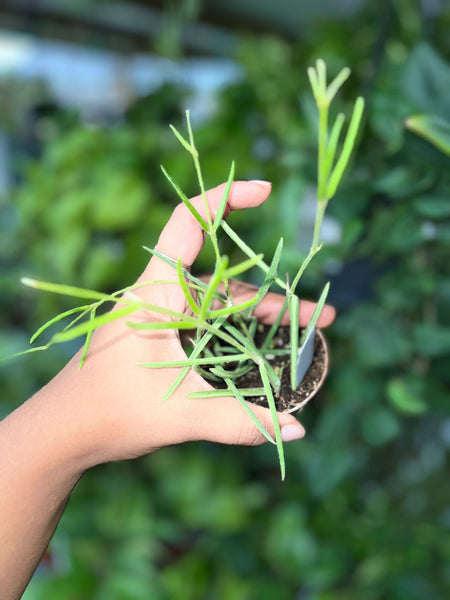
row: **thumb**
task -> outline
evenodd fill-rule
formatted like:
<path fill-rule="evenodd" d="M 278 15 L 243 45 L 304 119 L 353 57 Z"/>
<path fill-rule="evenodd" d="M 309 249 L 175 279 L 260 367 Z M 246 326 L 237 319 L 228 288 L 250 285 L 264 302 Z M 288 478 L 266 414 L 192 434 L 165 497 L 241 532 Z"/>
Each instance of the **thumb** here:
<path fill-rule="evenodd" d="M 196 418 L 190 421 L 192 425 L 189 439 L 212 441 L 227 444 L 254 446 L 267 442 L 266 438 L 259 430 L 236 398 L 232 397 L 225 397 L 221 398 L 195 399 L 196 407 L 194 411 Z M 286 442 L 304 437 L 305 431 L 302 425 L 290 413 L 277 413 L 278 421 L 280 426 L 282 440 Z M 274 440 L 275 438 L 275 431 L 270 409 L 247 402 L 247 405 Z"/>

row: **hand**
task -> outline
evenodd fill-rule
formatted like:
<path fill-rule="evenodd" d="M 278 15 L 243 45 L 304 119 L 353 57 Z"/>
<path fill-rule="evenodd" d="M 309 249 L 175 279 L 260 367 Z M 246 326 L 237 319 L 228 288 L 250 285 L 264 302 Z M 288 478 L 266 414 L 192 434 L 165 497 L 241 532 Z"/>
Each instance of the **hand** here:
<path fill-rule="evenodd" d="M 126 325 L 128 317 L 102 327 L 94 333 L 85 364 L 79 371 L 77 354 L 46 388 L 47 397 L 51 391 L 55 410 L 67 420 L 58 426 L 67 434 L 72 431 L 74 446 L 85 468 L 98 463 L 146 454 L 164 446 L 192 440 L 207 440 L 230 444 L 256 445 L 266 441 L 235 398 L 191 399 L 185 396 L 190 392 L 211 389 L 211 385 L 192 369 L 174 394 L 163 404 L 162 398 L 179 372 L 179 368 L 148 369 L 137 363 L 186 359 L 177 330 L 133 330 Z M 202 230 L 184 204 L 179 204 L 162 233 L 157 245 L 159 251 L 175 259 L 181 257 L 183 265 L 192 266 L 204 242 Z M 179 284 L 159 284 L 155 283 L 137 289 L 134 293 L 147 302 L 181 312 L 189 310 Z M 226 214 L 233 210 L 258 206 L 267 199 L 272 186 L 264 182 L 235 182 L 231 189 Z M 155 280 L 176 280 L 176 269 L 154 256 L 138 281 L 144 282 Z M 264 323 L 273 323 L 285 299 L 281 295 L 269 293 L 253 313 Z M 291 414 L 278 414 L 284 441 L 304 436 L 304 429 Z M 255 294 L 256 288 L 235 281 L 230 287 L 235 301 L 239 303 Z M 255 405 L 249 405 L 272 436 L 274 432 L 269 410 Z M 223 184 L 206 193 L 211 213 L 215 214 L 224 190 Z M 300 325 L 306 325 L 314 309 L 314 303 L 302 301 L 300 312 Z M 329 325 L 334 317 L 334 309 L 325 306 L 319 321 L 321 327 Z M 138 321 L 161 320 L 161 316 L 142 311 L 131 316 Z M 192 200 L 199 212 L 205 217 L 204 203 L 200 196 Z M 289 323 L 287 314 L 283 319 L 283 324 Z"/>
<path fill-rule="evenodd" d="M 73 488 L 84 471 L 95 464 L 142 455 L 167 445 L 200 439 L 232 444 L 259 444 L 265 441 L 237 400 L 231 397 L 196 400 L 185 397 L 188 392 L 209 389 L 210 385 L 192 370 L 178 389 L 164 404 L 160 401 L 179 371 L 171 368 L 148 369 L 137 364 L 186 358 L 175 330 L 134 330 L 127 326 L 125 320 L 117 320 L 98 329 L 93 335 L 85 364 L 80 371 L 78 355 L 46 386 L 0 423 L 0 451 L 3 459 L 0 474 L 0 586 L 4 600 L 17 600 L 21 595 L 51 537 Z M 173 258 L 180 257 L 186 266 L 193 263 L 203 244 L 202 231 L 185 206 L 179 205 L 158 240 L 158 250 Z M 171 308 L 179 312 L 187 309 L 182 291 L 177 284 L 152 284 L 138 288 L 136 293 L 149 303 Z M 270 183 L 238 182 L 232 185 L 227 211 L 257 206 L 266 200 L 270 192 Z M 174 280 L 175 269 L 154 256 L 139 281 Z M 265 323 L 272 322 L 281 309 L 283 297 L 269 293 L 254 313 Z M 305 431 L 291 414 L 279 414 L 279 422 L 284 440 L 301 438 Z M 249 405 L 269 432 L 274 433 L 269 409 Z M 233 284 L 236 303 L 255 293 L 255 288 L 242 284 Z M 207 193 L 212 215 L 218 207 L 224 188 L 220 186 Z M 300 324 L 306 324 L 314 308 L 312 303 L 302 302 L 300 312 Z M 335 310 L 325 306 L 319 324 L 322 328 L 332 322 Z M 161 316 L 142 311 L 131 315 L 136 320 L 160 319 Z M 203 201 L 197 197 L 193 202 L 204 216 Z"/>

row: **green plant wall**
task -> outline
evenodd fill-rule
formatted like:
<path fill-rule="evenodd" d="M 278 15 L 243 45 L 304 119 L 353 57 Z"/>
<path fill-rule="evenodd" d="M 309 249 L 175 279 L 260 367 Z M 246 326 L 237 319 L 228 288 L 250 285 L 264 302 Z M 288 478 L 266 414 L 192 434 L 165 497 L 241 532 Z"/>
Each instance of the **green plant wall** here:
<path fill-rule="evenodd" d="M 289 252 L 284 269 L 294 271 L 303 251 L 300 214 L 315 178 L 314 115 L 307 94 L 306 67 L 321 55 L 334 73 L 347 64 L 352 65 L 352 82 L 340 100 L 342 107 L 359 92 L 368 100 L 365 126 L 351 170 L 329 211 L 341 229 L 336 243 L 324 249 L 304 284 L 304 295 L 314 297 L 328 276 L 340 315 L 328 335 L 332 356 L 330 377 L 320 397 L 300 416 L 308 431 L 305 440 L 286 446 L 287 480 L 282 485 L 271 448 L 233 448 L 200 443 L 170 448 L 138 461 L 100 467 L 89 472 L 75 491 L 50 548 L 50 553 L 25 595 L 25 600 L 267 599 L 348 600 L 445 600 L 450 594 L 449 485 L 450 421 L 449 417 L 450 285 L 450 165 L 447 155 L 406 129 L 403 121 L 413 113 L 433 114 L 449 120 L 448 14 L 426 20 L 409 2 L 370 3 L 357 17 L 340 24 L 324 22 L 311 28 L 295 45 L 273 37 L 243 40 L 238 58 L 245 70 L 245 79 L 221 93 L 216 115 L 197 129 L 197 144 L 202 153 L 208 186 L 225 180 L 231 158 L 236 160 L 238 178 L 273 180 L 273 196 L 257 214 L 233 214 L 231 223 L 253 247 L 271 257 L 276 239 L 283 234 Z M 185 91 L 167 88 L 132 107 L 122 122 L 111 128 L 92 129 L 78 123 L 52 126 L 38 160 L 26 161 L 23 180 L 10 200 L 3 199 L 0 241 L 6 261 L 1 273 L 5 291 L 0 298 L 3 351 L 21 350 L 36 325 L 61 308 L 54 298 L 19 289 L 19 276 L 27 275 L 110 290 L 134 280 L 147 261 L 141 244 L 152 245 L 176 202 L 158 167 L 162 163 L 187 192 L 194 183 L 190 166 L 170 134 L 168 123 L 181 124 Z M 25 358 L 2 367 L 2 413 L 6 413 L 46 380 L 66 358 L 61 352 Z M 200 259 L 199 270 L 208 269 L 208 250 Z"/>

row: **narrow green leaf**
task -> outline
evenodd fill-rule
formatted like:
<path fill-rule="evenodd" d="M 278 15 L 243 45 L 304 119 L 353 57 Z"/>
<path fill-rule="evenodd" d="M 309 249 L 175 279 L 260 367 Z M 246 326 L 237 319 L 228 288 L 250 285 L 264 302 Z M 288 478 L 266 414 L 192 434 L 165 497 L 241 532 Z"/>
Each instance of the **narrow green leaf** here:
<path fill-rule="evenodd" d="M 253 364 L 247 360 L 245 365 L 238 366 L 232 370 L 223 368 L 219 366 L 216 366 L 210 369 L 212 372 L 223 379 L 230 378 L 236 379 L 241 377 L 253 369 Z"/>
<path fill-rule="evenodd" d="M 195 399 L 207 398 L 230 397 L 235 396 L 231 390 L 217 389 L 219 390 L 209 390 L 197 392 L 193 392 L 186 394 L 187 397 Z M 239 388 L 241 395 L 245 397 L 257 397 L 264 396 L 265 392 L 264 388 Z"/>
<path fill-rule="evenodd" d="M 49 327 L 55 323 L 75 313 L 84 311 L 92 306 L 90 305 L 85 305 L 71 309 L 59 314 L 42 325 L 33 335 L 30 339 L 30 344 L 32 344 L 37 338 L 44 331 Z"/>
<path fill-rule="evenodd" d="M 268 348 L 280 326 L 281 321 L 288 307 L 288 298 L 286 297 L 280 310 L 275 320 L 265 338 L 262 347 L 262 351 L 266 351 Z"/>
<path fill-rule="evenodd" d="M 290 367 L 290 375 L 291 389 L 294 390 L 297 388 L 297 364 L 298 344 L 299 322 L 299 299 L 295 294 L 289 297 L 288 303 L 290 318 L 290 348 L 291 352 Z"/>
<path fill-rule="evenodd" d="M 351 71 L 348 67 L 344 67 L 340 72 L 330 84 L 329 84 L 326 92 L 329 104 L 333 100 L 336 94 L 343 84 L 348 78 L 351 72 Z"/>
<path fill-rule="evenodd" d="M 192 282 L 196 284 L 199 288 L 203 290 L 207 290 L 208 284 L 194 276 L 187 270 L 183 269 L 184 276 Z M 146 246 L 142 246 L 144 250 L 159 258 L 171 266 L 175 268 L 176 265 L 167 257 L 156 249 L 152 249 Z M 221 301 L 225 302 L 227 299 L 226 295 L 221 293 L 217 291 L 215 296 Z M 165 283 L 160 281 L 155 281 L 155 283 Z M 165 282 L 167 283 L 178 283 L 174 281 L 175 282 Z M 148 285 L 148 283 L 144 283 L 143 285 Z"/>
<path fill-rule="evenodd" d="M 240 390 L 237 388 L 232 380 L 227 378 L 225 381 L 229 390 L 233 393 L 234 397 L 238 400 L 243 408 L 254 424 L 257 428 L 264 436 L 270 443 L 275 444 L 275 441 L 261 422 L 256 416 L 250 408 Z"/>
<path fill-rule="evenodd" d="M 316 71 L 313 67 L 309 67 L 307 70 L 308 77 L 310 82 L 314 97 L 315 97 L 316 102 L 317 102 L 320 96 L 320 89 Z"/>
<path fill-rule="evenodd" d="M 153 330 L 176 329 L 192 329 L 197 326 L 197 321 L 187 321 L 157 321 L 142 323 L 138 323 L 130 321 L 127 321 L 127 326 L 133 329 L 140 330 Z"/>
<path fill-rule="evenodd" d="M 354 147 L 364 109 L 364 100 L 362 97 L 358 97 L 356 101 L 347 133 L 341 154 L 330 176 L 327 186 L 326 196 L 330 200 L 334 195 L 341 180 L 348 163 Z"/>
<path fill-rule="evenodd" d="M 315 327 L 320 316 L 326 301 L 330 286 L 330 282 L 327 282 L 320 296 L 314 311 L 309 322 L 307 326 L 302 333 L 300 341 L 300 347 L 303 344 L 312 328 Z"/>
<path fill-rule="evenodd" d="M 256 254 L 239 236 L 229 225 L 226 221 L 221 221 L 221 227 L 226 233 L 238 246 L 245 254 L 251 258 L 255 258 Z M 266 273 L 268 272 L 270 267 L 262 260 L 255 266 L 257 266 Z M 286 283 L 276 276 L 275 281 L 281 288 L 286 289 Z"/>
<path fill-rule="evenodd" d="M 80 360 L 79 368 L 81 369 L 83 366 L 85 361 L 92 336 L 93 330 L 89 330 L 91 331 L 88 331 Z M 95 318 L 96 314 L 96 310 L 95 308 L 91 311 L 90 316 L 91 323 Z"/>
<path fill-rule="evenodd" d="M 180 133 L 174 126 L 170 124 L 169 126 L 172 131 L 178 140 L 185 149 L 191 154 L 192 154 L 194 149 L 193 148 L 185 139 Z"/>
<path fill-rule="evenodd" d="M 338 143 L 340 135 L 345 119 L 344 113 L 339 113 L 336 118 L 331 131 L 328 143 L 326 155 L 326 160 L 325 167 L 326 177 L 328 177 L 332 169 L 336 153 Z"/>
<path fill-rule="evenodd" d="M 185 297 L 194 314 L 198 315 L 200 311 L 198 306 L 193 297 L 185 280 L 182 267 L 181 259 L 179 256 L 177 263 L 177 269 L 179 281 L 181 287 L 183 291 Z"/>
<path fill-rule="evenodd" d="M 222 356 L 199 358 L 188 358 L 183 360 L 177 361 L 154 362 L 138 363 L 142 366 L 151 368 L 168 367 L 178 367 L 202 365 L 218 364 L 221 363 L 235 362 L 248 359 L 247 354 L 235 354 L 228 356 Z"/>
<path fill-rule="evenodd" d="M 272 260 L 271 264 L 267 273 L 257 293 L 256 298 L 255 305 L 259 304 L 269 290 L 274 281 L 276 277 L 284 242 L 283 238 L 280 238 Z M 251 311 L 247 311 L 247 317 L 251 316 L 250 315 Z"/>
<path fill-rule="evenodd" d="M 207 223 L 203 218 L 187 196 L 183 192 L 170 176 L 167 172 L 163 166 L 160 167 L 162 171 L 169 182 L 175 190 L 177 194 L 182 201 L 187 207 L 197 221 L 205 231 L 209 231 L 209 227 Z"/>
<path fill-rule="evenodd" d="M 219 329 L 222 325 L 226 318 L 221 316 L 215 323 L 210 326 L 210 330 L 203 335 L 195 346 L 190 356 L 191 359 L 197 358 L 211 339 L 216 329 Z M 190 367 L 184 367 L 164 395 L 162 400 L 163 402 L 167 401 L 170 397 L 182 383 L 190 370 Z"/>
<path fill-rule="evenodd" d="M 326 94 L 326 81 L 327 77 L 326 70 L 326 65 L 323 59 L 317 59 L 316 64 L 316 69 L 319 86 L 320 92 L 322 96 Z"/>
<path fill-rule="evenodd" d="M 220 225 L 223 217 L 229 196 L 235 173 L 235 163 L 233 160 L 232 162 L 225 190 L 215 217 L 214 222 L 214 229 L 216 232 Z"/>
<path fill-rule="evenodd" d="M 41 281 L 24 277 L 20 279 L 23 284 L 29 287 L 62 295 L 85 299 L 100 300 L 112 300 L 112 296 L 95 291 L 67 285 Z"/>
<path fill-rule="evenodd" d="M 263 385 L 265 390 L 274 427 L 275 437 L 280 465 L 282 481 L 285 479 L 285 460 L 283 443 L 281 437 L 281 432 L 277 415 L 275 402 L 267 373 L 264 366 L 261 364 L 259 368 Z"/>
<path fill-rule="evenodd" d="M 65 342 L 86 334 L 90 331 L 131 314 L 141 307 L 139 304 L 131 304 L 109 312 L 82 323 L 65 331 L 55 334 L 51 341 L 55 343 Z"/>
<path fill-rule="evenodd" d="M 47 350 L 52 344 L 52 342 L 49 342 L 49 343 L 43 346 L 37 346 L 33 348 L 30 348 L 26 350 L 3 357 L 0 357 L 0 363 L 5 362 L 11 359 L 19 357 L 36 352 Z"/>
<path fill-rule="evenodd" d="M 229 316 L 233 314 L 238 313 L 250 307 L 254 306 L 257 302 L 257 296 L 248 300 L 240 304 L 236 305 L 232 305 L 228 307 L 211 311 L 208 311 L 206 319 L 216 318 L 223 315 Z"/>
<path fill-rule="evenodd" d="M 418 114 L 420 115 L 414 115 L 408 118 L 405 123 L 406 127 L 412 131 L 425 139 L 447 155 L 450 155 L 450 123 L 446 120 L 436 115 Z"/>
<path fill-rule="evenodd" d="M 215 294 L 219 285 L 224 279 L 224 274 L 228 265 L 228 256 L 223 256 L 217 260 L 214 272 L 209 282 L 205 295 L 203 302 L 200 308 L 200 319 L 205 320 Z"/>
<path fill-rule="evenodd" d="M 226 270 L 223 275 L 223 278 L 230 279 L 237 276 L 255 266 L 262 260 L 264 254 L 258 254 L 252 258 L 245 260 L 238 264 Z"/>

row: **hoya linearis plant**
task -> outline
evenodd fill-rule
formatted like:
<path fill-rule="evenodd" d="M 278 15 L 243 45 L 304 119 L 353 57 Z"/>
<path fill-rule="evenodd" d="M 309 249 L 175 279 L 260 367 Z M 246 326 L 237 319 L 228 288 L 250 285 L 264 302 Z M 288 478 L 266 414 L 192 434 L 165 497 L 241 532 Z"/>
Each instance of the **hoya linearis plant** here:
<path fill-rule="evenodd" d="M 318 112 L 317 206 L 310 250 L 291 282 L 278 273 L 284 239 L 279 240 L 270 263 L 248 246 L 223 218 L 236 167 L 231 164 L 226 186 L 217 214 L 213 217 L 209 211 L 199 155 L 195 142 L 189 112 L 186 111 L 187 137 L 171 126 L 173 133 L 191 157 L 205 207 L 206 219 L 202 217 L 181 189 L 162 166 L 162 171 L 180 199 L 187 207 L 211 241 L 215 258 L 213 273 L 207 283 L 191 274 L 181 263 L 181 259 L 176 263 L 155 249 L 144 248 L 173 267 L 173 280 L 141 282 L 109 294 L 71 286 L 23 278 L 22 283 L 31 287 L 84 300 L 84 304 L 59 314 L 40 327 L 30 339 L 31 344 L 52 325 L 66 323 L 45 345 L 33 347 L 20 354 L 44 350 L 54 344 L 85 336 L 80 368 L 86 359 L 92 334 L 96 328 L 141 310 L 148 310 L 171 318 L 160 322 L 126 322 L 131 328 L 148 330 L 169 328 L 194 330 L 192 348 L 186 360 L 142 364 L 143 368 L 180 367 L 179 374 L 165 394 L 163 401 L 168 401 L 192 368 L 208 379 L 221 382 L 222 389 L 190 394 L 198 398 L 230 395 L 236 398 L 260 432 L 277 448 L 282 479 L 285 479 L 285 460 L 274 396 L 280 388 L 280 377 L 267 358 L 275 352 L 270 346 L 287 308 L 290 315 L 290 345 L 286 350 L 276 350 L 290 357 L 290 383 L 293 390 L 297 387 L 297 357 L 309 333 L 316 324 L 327 298 L 329 283 L 325 285 L 310 321 L 299 339 L 299 299 L 295 292 L 301 278 L 313 258 L 321 250 L 320 231 L 327 204 L 335 194 L 354 148 L 365 104 L 361 97 L 356 100 L 346 134 L 342 136 L 345 117 L 341 112 L 329 129 L 329 109 L 338 91 L 351 72 L 346 67 L 328 84 L 326 66 L 320 58 L 315 65 L 307 70 Z M 135 288 L 152 284 L 178 283 L 193 314 L 181 313 L 145 302 L 132 292 Z M 284 291 L 285 299 L 279 314 L 262 343 L 256 344 L 257 319 L 252 313 L 275 282 Z M 257 266 L 264 274 L 262 284 L 253 298 L 241 304 L 234 304 L 230 293 L 229 280 Z M 249 407 L 246 400 L 262 396 L 266 397 L 273 421 L 275 437 L 271 436 Z M 228 257 L 221 253 L 218 240 L 219 227 L 248 257 L 238 264 L 230 267 Z M 238 381 L 242 375 L 255 368 L 259 370 L 262 386 L 255 388 L 241 388 Z M 120 303 L 120 307 L 115 311 L 98 314 L 99 309 L 107 302 Z M 213 308 L 213 300 L 219 301 L 221 308 Z"/>

